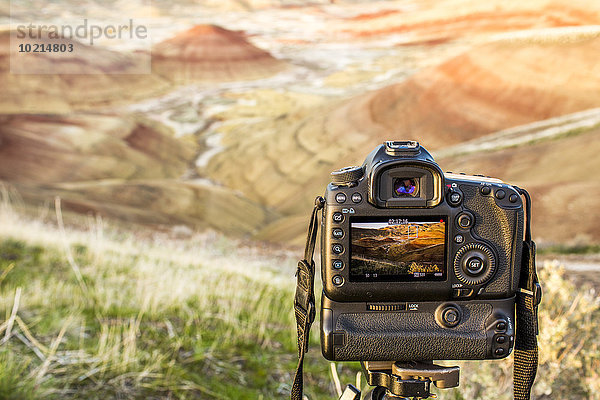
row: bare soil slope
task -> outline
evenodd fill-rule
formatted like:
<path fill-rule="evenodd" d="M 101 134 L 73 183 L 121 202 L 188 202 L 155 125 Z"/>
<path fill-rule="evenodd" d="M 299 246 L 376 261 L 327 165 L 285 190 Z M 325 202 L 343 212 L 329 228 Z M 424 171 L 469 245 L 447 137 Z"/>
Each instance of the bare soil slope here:
<path fill-rule="evenodd" d="M 402 35 L 398 43 L 422 43 L 428 41 L 442 42 L 461 38 L 472 41 L 484 40 L 492 34 L 519 30 L 589 25 L 597 24 L 600 18 L 600 5 L 595 2 L 588 2 L 581 0 L 568 1 L 560 0 L 534 0 L 526 2 L 515 0 L 494 0 L 483 2 L 472 0 L 426 0 L 415 2 L 390 2 L 378 11 L 362 13 L 349 18 L 335 25 L 335 30 L 357 38 L 375 38 L 392 34 Z"/>
<path fill-rule="evenodd" d="M 600 178 L 598 174 L 600 170 L 600 159 L 597 155 L 600 150 L 600 127 L 585 132 L 519 147 L 484 152 L 437 160 L 444 169 L 456 172 L 477 173 L 495 177 L 501 177 L 504 181 L 526 188 L 533 198 L 534 237 L 546 242 L 579 245 L 597 243 L 600 237 Z"/>
<path fill-rule="evenodd" d="M 33 53 L 22 55 L 24 63 L 32 64 L 43 74 L 19 74 L 11 73 L 10 66 L 11 51 L 17 51 L 10 47 L 10 31 L 0 31 L 0 113 L 62 113 L 91 108 L 123 104 L 163 93 L 171 86 L 166 80 L 158 76 L 150 74 L 137 74 L 136 71 L 144 70 L 135 54 L 124 54 L 94 46 L 85 45 L 70 39 L 29 39 L 27 43 L 33 45 L 64 44 L 73 46 L 72 53 L 62 53 L 58 56 L 50 57 L 43 53 Z M 52 71 L 58 66 L 61 74 L 48 74 L 44 71 Z"/>
<path fill-rule="evenodd" d="M 516 40 L 503 40 L 479 46 L 434 68 L 424 71 L 405 81 L 355 98 L 340 104 L 328 104 L 283 115 L 275 121 L 263 121 L 228 129 L 224 134 L 225 150 L 214 157 L 203 172 L 212 178 L 242 192 L 250 199 L 274 208 L 286 217 L 263 229 L 261 238 L 292 237 L 303 232 L 300 215 L 307 215 L 315 195 L 322 193 L 329 179 L 329 172 L 342 166 L 360 164 L 371 149 L 387 139 L 416 139 L 430 150 L 443 149 L 506 128 L 594 107 L 600 106 L 600 63 L 590 55 L 600 52 L 600 37 L 596 34 L 573 36 L 560 31 L 557 35 L 540 38 L 537 34 Z M 580 167 L 581 174 L 587 173 L 587 169 Z"/>
<path fill-rule="evenodd" d="M 387 87 L 350 101 L 333 114 L 339 125 L 331 124 L 334 129 L 348 133 L 370 133 L 370 138 L 379 142 L 391 136 L 419 139 L 433 149 L 472 139 L 478 136 L 506 128 L 594 107 L 600 104 L 600 63 L 590 55 L 600 51 L 600 31 L 591 37 L 573 38 L 572 42 L 562 41 L 571 37 L 539 38 L 499 41 L 477 47 L 434 68 L 422 72 L 405 82 Z"/>
<path fill-rule="evenodd" d="M 171 131 L 153 122 L 118 115 L 78 114 L 67 116 L 22 115 L 0 116 L 0 179 L 16 189 L 27 201 L 36 204 L 53 202 L 56 195 L 60 197 L 65 208 L 84 213 L 92 212 L 110 216 L 123 221 L 155 225 L 168 224 L 183 224 L 199 227 L 209 227 L 233 234 L 251 234 L 259 226 L 269 223 L 274 215 L 229 189 L 206 182 L 187 181 L 182 180 L 195 156 L 195 145 L 193 141 L 176 139 Z"/>
<path fill-rule="evenodd" d="M 178 178 L 183 174 L 194 154 L 192 143 L 186 144 L 174 138 L 172 132 L 150 121 L 117 115 L 95 114 L 72 114 L 68 116 L 19 114 L 0 117 L 0 180 L 43 183 L 58 182 L 89 181 L 103 179 Z"/>

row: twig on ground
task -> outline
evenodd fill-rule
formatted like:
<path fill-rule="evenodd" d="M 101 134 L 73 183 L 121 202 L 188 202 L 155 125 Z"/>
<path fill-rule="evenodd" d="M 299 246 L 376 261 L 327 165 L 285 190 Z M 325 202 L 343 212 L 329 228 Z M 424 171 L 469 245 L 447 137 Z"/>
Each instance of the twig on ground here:
<path fill-rule="evenodd" d="M 55 209 L 57 220 L 58 226 L 60 231 L 64 246 L 66 256 L 67 260 L 74 272 L 83 292 L 87 294 L 88 290 L 87 286 L 84 281 L 82 276 L 81 271 L 72 254 L 70 247 L 66 238 L 66 234 L 62 216 L 61 203 L 60 197 L 55 197 Z"/>
<path fill-rule="evenodd" d="M 0 341 L 0 345 L 6 343 L 10 338 L 12 334 L 12 330 L 15 320 L 18 309 L 19 308 L 21 292 L 21 287 L 17 287 L 13 304 L 13 306 L 10 317 L 6 322 L 6 330 L 4 338 Z"/>
<path fill-rule="evenodd" d="M 49 350 L 46 346 L 39 342 L 31 333 L 27 326 L 19 316 L 17 315 L 15 318 L 16 321 L 21 330 L 27 339 L 41 351 L 46 354 L 50 351 Z"/>
<path fill-rule="evenodd" d="M 342 394 L 342 389 L 341 385 L 337 371 L 335 363 L 331 362 L 330 364 L 330 368 L 336 391 L 339 398 Z"/>
<path fill-rule="evenodd" d="M 38 358 L 42 361 L 46 361 L 46 358 L 42 352 L 41 353 L 40 349 L 35 346 L 22 334 L 17 332 L 14 336 L 16 337 L 35 353 Z"/>
<path fill-rule="evenodd" d="M 54 357 L 69 324 L 71 323 L 72 317 L 69 317 L 62 327 L 57 337 L 53 341 L 50 348 L 49 353 L 46 359 L 40 367 L 38 368 L 36 376 L 36 381 L 39 383 L 48 370 L 51 362 Z"/>
<path fill-rule="evenodd" d="M 7 267 L 2 273 L 0 276 L 0 283 L 4 282 L 3 281 L 10 272 L 15 266 L 15 265 L 16 264 L 12 263 L 7 266 Z"/>

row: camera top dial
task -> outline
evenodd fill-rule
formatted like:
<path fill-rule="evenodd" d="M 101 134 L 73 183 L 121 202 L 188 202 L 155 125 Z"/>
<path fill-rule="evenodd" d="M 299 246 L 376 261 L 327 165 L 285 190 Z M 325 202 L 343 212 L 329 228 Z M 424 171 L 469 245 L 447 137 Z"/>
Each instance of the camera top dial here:
<path fill-rule="evenodd" d="M 351 186 L 355 185 L 358 180 L 363 176 L 364 172 L 362 167 L 358 166 L 348 166 L 335 171 L 331 172 L 331 181 L 334 185 L 339 186 Z"/>

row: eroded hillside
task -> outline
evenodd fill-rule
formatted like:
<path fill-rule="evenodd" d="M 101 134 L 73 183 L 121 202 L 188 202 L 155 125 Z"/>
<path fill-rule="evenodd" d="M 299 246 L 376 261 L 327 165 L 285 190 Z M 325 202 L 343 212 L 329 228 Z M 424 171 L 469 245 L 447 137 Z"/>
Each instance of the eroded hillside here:
<path fill-rule="evenodd" d="M 387 139 L 415 139 L 436 153 L 442 168 L 496 176 L 529 188 L 535 197 L 535 213 L 549 217 L 534 219 L 537 236 L 548 242 L 572 241 L 599 242 L 598 222 L 588 212 L 595 207 L 600 181 L 589 171 L 598 170 L 593 157 L 599 133 L 594 124 L 573 129 L 567 119 L 553 122 L 562 135 L 540 134 L 549 128 L 529 124 L 600 107 L 600 63 L 591 55 L 600 52 L 599 6 L 581 1 L 459 1 L 401 1 L 321 3 L 306 5 L 254 1 L 241 8 L 237 2 L 155 6 L 143 11 L 146 17 L 155 18 L 152 74 L 130 74 L 143 51 L 94 47 L 75 43 L 79 51 L 67 58 L 63 75 L 15 75 L 9 71 L 9 39 L 6 31 L 0 39 L 0 77 L 4 89 L 0 102 L 0 178 L 33 204 L 48 203 L 60 195 L 64 207 L 150 225 L 187 225 L 195 229 L 211 228 L 271 241 L 301 244 L 313 198 L 324 191 L 331 170 L 360 163 L 372 148 Z M 107 17 L 120 12 L 92 2 L 90 10 Z M 511 148 L 502 145 L 506 128 L 524 126 L 510 133 Z M 43 67 L 52 61 L 31 54 L 31 60 Z M 551 229 L 559 216 L 569 229 Z M 482 151 L 460 151 L 462 146 L 481 146 Z M 94 75 L 80 74 L 81 68 L 94 69 Z M 15 5 L 13 19 L 23 15 Z"/>

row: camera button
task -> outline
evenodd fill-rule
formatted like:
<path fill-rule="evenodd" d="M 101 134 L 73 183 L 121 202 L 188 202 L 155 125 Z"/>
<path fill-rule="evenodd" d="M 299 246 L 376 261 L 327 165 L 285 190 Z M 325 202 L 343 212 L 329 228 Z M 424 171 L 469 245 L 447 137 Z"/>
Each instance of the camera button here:
<path fill-rule="evenodd" d="M 334 238 L 341 239 L 344 235 L 344 231 L 340 228 L 334 228 L 332 231 L 332 235 Z"/>
<path fill-rule="evenodd" d="M 333 284 L 337 286 L 339 286 L 343 285 L 344 281 L 344 278 L 340 275 L 335 275 L 332 279 Z"/>
<path fill-rule="evenodd" d="M 333 222 L 340 223 L 344 220 L 344 216 L 343 214 L 339 212 L 335 212 L 332 216 Z"/>
<path fill-rule="evenodd" d="M 464 236 L 460 234 L 457 234 L 454 238 L 454 242 L 458 244 L 462 244 L 464 241 Z"/>
<path fill-rule="evenodd" d="M 485 266 L 485 265 L 482 259 L 476 256 L 474 256 L 467 259 L 466 264 L 466 269 L 468 273 L 475 276 L 479 275 L 483 270 Z"/>
<path fill-rule="evenodd" d="M 332 263 L 332 267 L 335 269 L 339 270 L 343 268 L 344 266 L 344 264 L 342 260 L 333 260 Z"/>
<path fill-rule="evenodd" d="M 332 249 L 333 253 L 338 254 L 339 254 L 343 253 L 344 249 L 342 245 L 340 244 L 334 244 L 333 246 L 332 244 Z"/>
<path fill-rule="evenodd" d="M 507 339 L 507 337 L 503 335 L 499 335 L 501 336 L 497 336 L 495 340 L 497 344 L 502 344 L 506 343 Z"/>
<path fill-rule="evenodd" d="M 470 228 L 473 224 L 473 219 L 470 214 L 465 213 L 463 213 L 458 216 L 457 221 L 458 224 L 460 228 L 466 229 Z"/>
<path fill-rule="evenodd" d="M 353 203 L 360 203 L 362 200 L 362 195 L 359 193 L 353 193 L 351 198 Z"/>
<path fill-rule="evenodd" d="M 505 321 L 498 321 L 496 325 L 496 330 L 501 331 L 505 331 L 507 325 Z"/>
<path fill-rule="evenodd" d="M 509 197 L 509 201 L 512 203 L 516 203 L 518 200 L 518 195 L 514 194 L 511 194 Z"/>
<path fill-rule="evenodd" d="M 481 190 L 480 190 L 483 195 L 489 195 L 491 193 L 491 189 L 490 186 L 485 186 L 481 187 Z"/>
<path fill-rule="evenodd" d="M 458 313 L 454 310 L 450 310 L 444 314 L 445 318 L 445 320 L 449 323 L 455 323 L 458 319 Z"/>
<path fill-rule="evenodd" d="M 498 356 L 502 356 L 506 354 L 506 350 L 503 348 L 497 348 L 494 352 L 495 355 Z"/>
<path fill-rule="evenodd" d="M 506 193 L 504 190 L 500 189 L 495 192 L 495 197 L 499 200 L 505 199 Z"/>
<path fill-rule="evenodd" d="M 441 322 L 443 326 L 448 327 L 453 327 L 459 324 L 460 320 L 460 311 L 456 307 L 451 305 L 444 308 L 441 312 Z"/>
<path fill-rule="evenodd" d="M 337 203 L 344 203 L 346 200 L 347 199 L 345 194 L 343 193 L 337 193 L 335 197 Z"/>
<path fill-rule="evenodd" d="M 462 193 L 458 191 L 454 190 L 451 190 L 447 196 L 449 204 L 453 206 L 458 206 L 462 201 Z"/>

